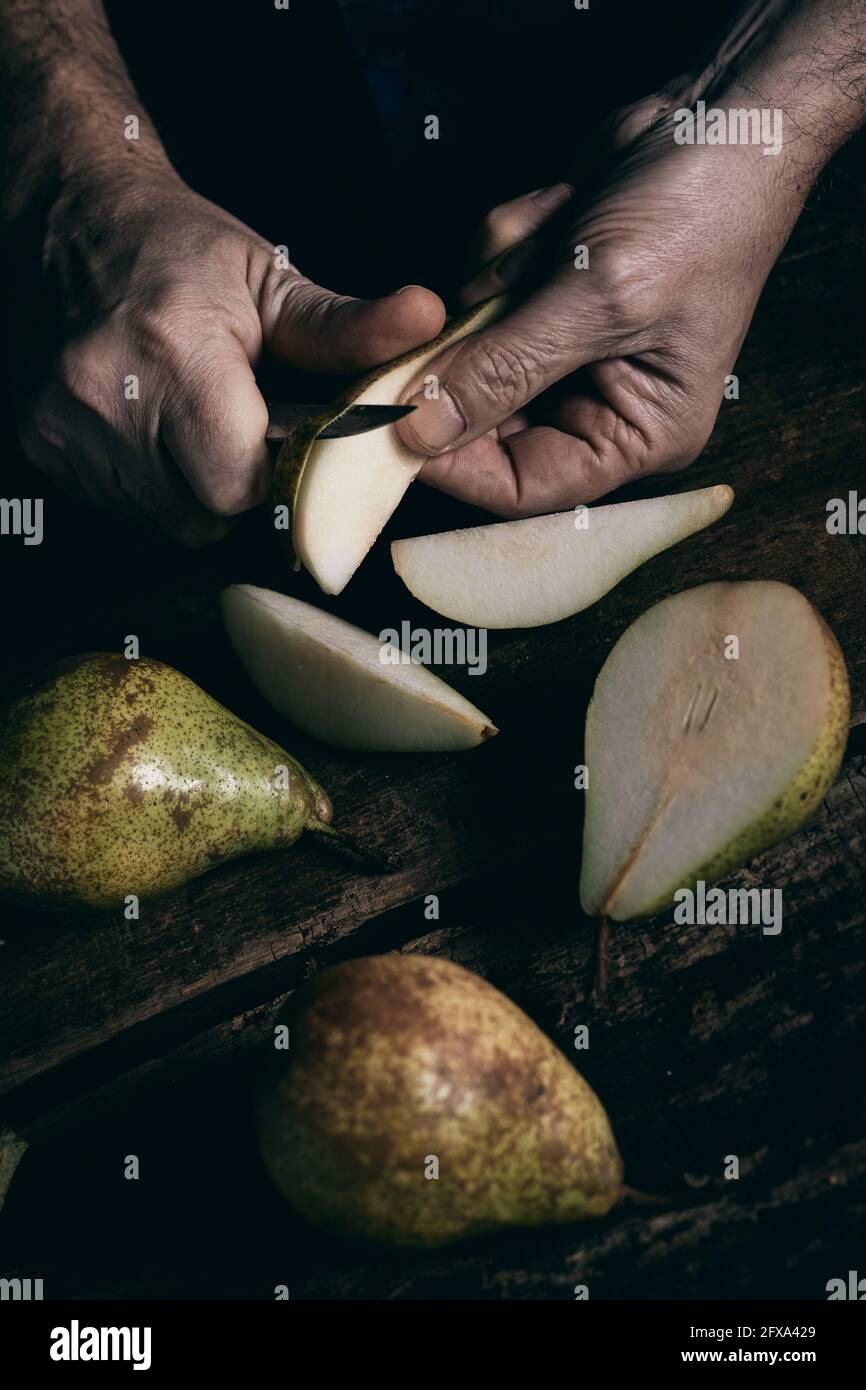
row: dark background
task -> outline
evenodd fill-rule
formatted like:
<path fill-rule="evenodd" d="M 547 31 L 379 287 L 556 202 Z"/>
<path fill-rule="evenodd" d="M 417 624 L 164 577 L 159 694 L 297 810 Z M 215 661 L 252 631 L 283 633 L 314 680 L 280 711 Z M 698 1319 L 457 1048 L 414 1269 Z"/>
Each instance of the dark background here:
<path fill-rule="evenodd" d="M 826 173 L 768 286 L 740 361 L 742 400 L 724 405 L 712 442 L 686 475 L 629 489 L 622 498 L 729 481 L 738 499 L 723 523 L 649 563 L 593 609 L 546 630 L 491 635 L 490 673 L 481 680 L 444 673 L 497 720 L 503 735 L 470 755 L 360 757 L 323 748 L 286 727 L 255 696 L 221 634 L 215 600 L 223 584 L 243 580 L 288 590 L 371 628 L 434 621 L 402 588 L 380 543 L 340 600 L 326 600 L 307 577 L 288 575 L 263 516 L 248 517 L 224 544 L 192 554 L 131 534 L 56 494 L 19 458 L 5 412 L 6 495 L 46 497 L 46 542 L 38 548 L 0 540 L 5 684 L 71 651 L 116 649 L 128 632 L 299 756 L 333 793 L 338 822 L 403 853 L 402 873 L 372 881 L 312 846 L 225 866 L 127 923 L 116 916 L 60 920 L 6 910 L 0 950 L 0 1115 L 32 1141 L 0 1219 L 0 1274 L 44 1278 L 48 1297 L 268 1298 L 284 1282 L 295 1297 L 567 1298 L 585 1281 L 593 1298 L 814 1298 L 863 1260 L 866 1163 L 863 1123 L 864 850 L 866 846 L 866 574 L 863 538 L 826 535 L 825 501 L 863 484 L 863 141 L 850 145 Z M 338 290 L 370 294 L 413 279 L 450 293 L 472 228 L 489 204 L 558 178 L 576 133 L 608 106 L 637 97 L 685 63 L 704 11 L 594 3 L 587 15 L 541 5 L 427 6 L 420 32 L 378 16 L 361 45 L 329 6 L 294 0 L 290 16 L 263 4 L 195 7 L 184 24 L 177 4 L 117 5 L 118 29 L 143 97 L 189 182 L 289 249 L 305 272 Z M 343 958 L 390 949 L 444 952 L 508 992 L 569 1054 L 575 1024 L 591 1023 L 591 1050 L 574 1058 L 607 1107 L 625 1158 L 627 1182 L 660 1200 L 589 1225 L 496 1237 L 435 1255 L 368 1255 L 310 1232 L 269 1188 L 251 1140 L 247 1102 L 279 1004 L 309 973 Z M 781 578 L 802 588 L 835 627 L 852 676 L 853 728 L 843 773 L 809 826 L 730 880 L 785 888 L 785 930 L 775 939 L 749 929 L 675 928 L 667 917 L 614 932 L 611 999 L 600 1014 L 585 999 L 593 930 L 578 908 L 579 808 L 571 783 L 589 691 L 607 651 L 629 622 L 664 594 L 715 578 Z M 420 486 L 405 500 L 387 535 L 434 531 L 475 519 L 468 509 Z M 423 115 L 454 116 L 440 145 L 422 140 Z M 378 109 L 352 58 L 359 52 L 381 77 Z M 721 1180 L 725 1154 L 741 1157 L 740 1182 Z M 140 1156 L 142 1180 L 123 1181 L 123 1157 Z M 440 922 L 425 921 L 423 899 L 441 893 Z"/>

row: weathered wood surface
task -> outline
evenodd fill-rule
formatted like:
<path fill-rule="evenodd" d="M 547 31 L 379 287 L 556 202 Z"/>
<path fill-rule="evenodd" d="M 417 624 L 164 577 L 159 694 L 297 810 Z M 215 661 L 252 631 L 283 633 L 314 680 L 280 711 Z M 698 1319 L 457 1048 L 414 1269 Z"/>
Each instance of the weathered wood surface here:
<path fill-rule="evenodd" d="M 294 751 L 333 793 L 339 822 L 404 856 L 399 874 L 371 879 L 313 845 L 226 866 L 127 923 L 117 915 L 60 920 L 4 909 L 0 953 L 0 1117 L 32 1140 L 0 1222 L 0 1272 L 39 1273 L 53 1295 L 266 1296 L 282 1281 L 299 1297 L 569 1297 L 574 1283 L 589 1282 L 593 1297 L 822 1297 L 826 1280 L 862 1263 L 866 1182 L 863 1107 L 864 852 L 866 848 L 866 537 L 827 535 L 826 501 L 866 485 L 863 461 L 864 373 L 862 144 L 845 152 L 774 273 L 738 366 L 742 399 L 724 405 L 711 445 L 686 475 L 632 493 L 731 482 L 737 501 L 721 524 L 651 562 L 590 611 L 544 631 L 492 635 L 488 675 L 453 680 L 495 718 L 504 733 L 476 753 L 444 757 L 344 756 L 300 738 L 269 714 L 246 683 L 220 633 L 215 601 L 222 584 L 244 579 L 315 597 L 311 583 L 285 573 L 255 518 L 215 551 L 183 556 L 120 533 L 48 492 L 43 546 L 3 539 L 3 642 L 9 682 L 70 651 L 116 648 L 128 632 Z M 568 1051 L 575 1023 L 591 1023 L 591 1050 L 575 1059 L 608 1105 L 633 1186 L 660 1196 L 661 1207 L 621 1211 L 597 1226 L 492 1239 L 448 1254 L 372 1259 L 306 1232 L 270 1193 L 250 1148 L 245 1102 L 276 1008 L 305 975 L 339 958 L 388 949 L 444 951 L 512 994 Z M 755 928 L 673 927 L 668 917 L 614 933 L 612 998 L 601 1018 L 584 1001 L 592 935 L 576 904 L 579 796 L 571 787 L 586 700 L 604 655 L 628 623 L 663 595 L 712 578 L 776 577 L 801 587 L 831 622 L 845 653 L 853 688 L 852 736 L 843 773 L 811 824 L 736 880 L 784 887 L 785 923 L 780 938 L 762 938 Z M 375 630 L 426 615 L 391 574 L 383 546 L 354 582 L 340 611 Z M 398 535 L 466 523 L 467 512 L 419 487 L 391 529 Z M 33 477 L 19 461 L 10 466 L 6 495 L 34 495 Z M 124 1153 L 140 1153 L 147 1181 L 129 1185 L 118 1178 Z M 723 1156 L 740 1155 L 740 1182 L 721 1180 Z M 441 920 L 424 921 L 424 894 L 441 894 Z"/>

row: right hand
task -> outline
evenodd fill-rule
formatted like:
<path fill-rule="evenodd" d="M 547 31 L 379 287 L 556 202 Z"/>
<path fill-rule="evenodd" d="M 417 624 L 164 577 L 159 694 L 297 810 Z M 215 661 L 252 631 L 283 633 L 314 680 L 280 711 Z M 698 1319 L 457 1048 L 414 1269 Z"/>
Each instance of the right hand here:
<path fill-rule="evenodd" d="M 33 264 L 37 284 L 18 294 L 11 321 L 13 356 L 23 357 L 35 340 L 39 386 L 26 401 L 18 437 L 27 456 L 61 485 L 124 517 L 148 521 L 183 543 L 195 545 L 219 538 L 231 525 L 227 519 L 266 499 L 270 470 L 265 435 L 269 415 L 252 370 L 264 350 L 296 369 L 355 374 L 434 338 L 445 318 L 439 296 L 416 285 L 378 300 L 362 301 L 330 292 L 304 278 L 294 267 L 279 269 L 275 248 L 227 213 L 193 192 L 171 171 L 158 170 L 124 186 L 115 179 L 63 191 L 52 208 Z M 34 326 L 34 303 L 47 302 L 51 343 Z M 129 377 L 137 378 L 138 399 L 128 399 Z"/>

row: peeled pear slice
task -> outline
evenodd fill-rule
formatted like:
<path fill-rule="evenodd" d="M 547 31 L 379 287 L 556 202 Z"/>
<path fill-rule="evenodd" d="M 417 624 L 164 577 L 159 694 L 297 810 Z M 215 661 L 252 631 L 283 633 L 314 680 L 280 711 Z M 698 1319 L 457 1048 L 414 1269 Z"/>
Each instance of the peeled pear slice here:
<path fill-rule="evenodd" d="M 376 369 L 319 416 L 306 422 L 288 436 L 277 459 L 272 488 L 272 503 L 289 506 L 294 553 L 326 594 L 340 593 L 358 567 L 426 460 L 405 447 L 393 426 L 342 439 L 318 440 L 319 433 L 353 405 L 397 405 L 413 380 L 443 349 L 496 320 L 505 311 L 504 295 L 482 303 L 449 324 L 435 340 Z"/>
<path fill-rule="evenodd" d="M 670 906 L 677 890 L 717 880 L 791 834 L 818 805 L 837 774 L 845 748 L 850 714 L 850 694 L 843 656 L 832 633 L 808 600 L 794 588 L 775 581 L 710 583 L 667 598 L 639 617 L 615 644 L 599 675 L 587 717 L 585 755 L 588 783 L 580 895 L 586 913 L 622 921 L 646 918 Z"/>
<path fill-rule="evenodd" d="M 395 569 L 411 592 L 432 610 L 467 625 L 492 629 L 538 627 L 566 618 L 592 605 L 643 562 L 719 519 L 730 507 L 734 495 L 731 487 L 720 485 L 676 495 L 591 508 L 395 541 L 391 548 Z"/>
<path fill-rule="evenodd" d="M 308 734 L 334 746 L 361 751 L 453 751 L 475 746 L 499 732 L 489 718 L 423 665 L 382 663 L 382 644 L 372 634 L 297 599 L 254 586 L 235 585 L 222 592 L 222 613 L 229 639 L 259 692 L 274 709 Z"/>

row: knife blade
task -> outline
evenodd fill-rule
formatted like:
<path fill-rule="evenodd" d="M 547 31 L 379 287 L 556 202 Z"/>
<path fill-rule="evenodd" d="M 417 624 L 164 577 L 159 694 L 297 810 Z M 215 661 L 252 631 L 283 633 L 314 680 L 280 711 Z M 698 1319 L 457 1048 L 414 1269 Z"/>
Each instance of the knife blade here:
<path fill-rule="evenodd" d="M 410 405 L 387 406 L 383 405 L 362 405 L 351 407 L 333 423 L 320 432 L 319 438 L 342 438 L 367 432 L 393 423 L 413 411 L 417 407 Z M 269 402 L 269 423 L 265 438 L 272 440 L 282 440 L 300 423 L 323 413 L 329 407 L 320 405 Z"/>

